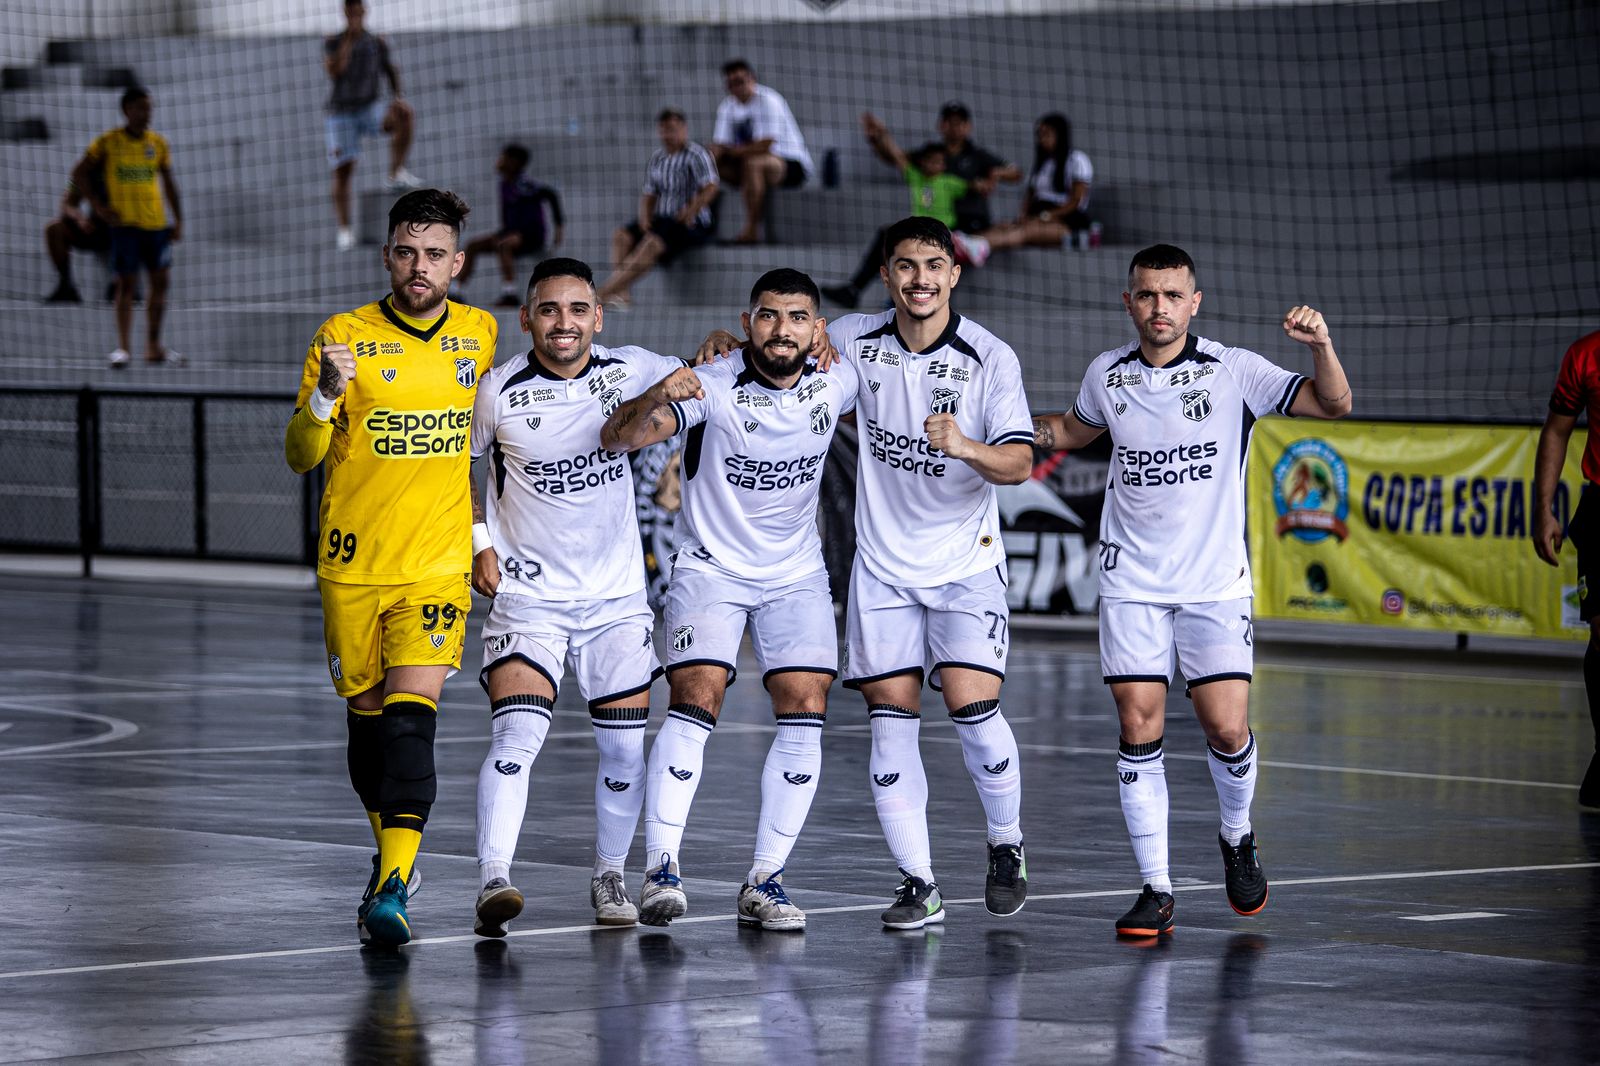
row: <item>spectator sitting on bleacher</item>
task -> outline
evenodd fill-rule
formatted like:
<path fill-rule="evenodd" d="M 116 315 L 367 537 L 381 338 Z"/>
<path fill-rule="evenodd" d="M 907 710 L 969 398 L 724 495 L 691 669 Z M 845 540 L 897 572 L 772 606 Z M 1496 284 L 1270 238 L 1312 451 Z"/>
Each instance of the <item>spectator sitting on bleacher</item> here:
<path fill-rule="evenodd" d="M 721 179 L 742 190 L 745 209 L 744 225 L 734 239 L 735 244 L 757 242 L 770 188 L 798 188 L 810 180 L 815 168 L 793 115 L 782 94 L 757 82 L 752 68 L 744 59 L 733 59 L 721 68 L 729 95 L 718 106 L 711 148 Z"/>
<path fill-rule="evenodd" d="M 418 188 L 422 182 L 404 166 L 414 133 L 414 111 L 403 98 L 398 71 L 392 62 L 386 41 L 364 30 L 365 6 L 362 0 L 345 0 L 346 30 L 324 41 L 324 67 L 332 83 L 326 125 L 328 157 L 333 173 L 332 193 L 337 225 L 336 248 L 341 251 L 353 248 L 356 240 L 350 222 L 350 190 L 355 164 L 360 155 L 362 139 L 384 133 L 390 135 L 390 165 L 386 188 L 393 192 Z M 387 78 L 393 99 L 387 108 L 382 105 L 379 74 Z"/>
<path fill-rule="evenodd" d="M 876 153 L 899 168 L 910 190 L 911 215 L 933 217 L 952 229 L 956 218 L 955 204 L 968 193 L 971 183 L 947 172 L 948 159 L 942 146 L 937 142 L 923 145 L 910 157 L 895 143 L 886 126 L 871 113 L 865 113 L 861 119 L 863 130 Z M 855 308 L 862 293 L 878 275 L 883 262 L 882 243 L 885 229 L 879 228 L 854 276 L 844 284 L 821 287 L 820 291 L 828 300 L 848 308 Z M 964 257 L 965 235 L 952 231 L 958 258 Z"/>
<path fill-rule="evenodd" d="M 990 227 L 991 219 L 988 198 L 997 183 L 1015 184 L 1023 178 L 1019 167 L 974 144 L 971 138 L 973 124 L 969 108 L 957 101 L 949 101 L 941 107 L 938 120 L 939 141 L 929 143 L 944 148 L 948 172 L 968 182 L 968 192 L 954 204 L 956 222 L 952 229 L 967 234 L 979 233 Z"/>
<path fill-rule="evenodd" d="M 69 180 L 59 205 L 57 216 L 46 225 L 44 234 L 47 252 L 58 277 L 56 288 L 45 299 L 45 303 L 82 303 L 82 297 L 72 280 L 71 251 L 75 249 L 91 252 L 109 265 L 110 234 L 108 225 L 95 211 L 91 203 L 87 214 L 79 205 L 88 198 Z M 115 299 L 115 281 L 108 291 L 108 299 Z"/>
<path fill-rule="evenodd" d="M 497 306 L 516 307 L 522 303 L 522 292 L 515 279 L 515 258 L 520 255 L 540 256 L 559 247 L 564 237 L 564 219 L 560 197 L 556 189 L 524 175 L 530 159 L 529 150 L 523 145 L 511 143 L 504 146 L 495 164 L 499 177 L 500 227 L 495 233 L 476 238 L 466 244 L 464 264 L 454 283 L 458 289 L 467 282 L 479 256 L 493 252 L 498 259 L 503 285 Z M 547 248 L 545 206 L 549 208 L 553 234 Z"/>
<path fill-rule="evenodd" d="M 659 263 L 666 264 L 686 250 L 700 246 L 709 239 L 711 220 L 709 206 L 719 190 L 717 170 L 710 151 L 689 139 L 687 122 L 683 113 L 671 108 L 661 111 L 656 120 L 661 146 L 650 158 L 636 219 L 613 232 L 611 252 L 612 274 L 597 291 L 597 297 L 608 310 L 626 309 L 631 303 L 631 285 Z"/>
<path fill-rule="evenodd" d="M 982 265 L 991 251 L 1031 245 L 1061 247 L 1074 234 L 1089 229 L 1091 221 L 1087 213 L 1093 176 L 1092 164 L 1084 152 L 1072 148 L 1070 121 L 1063 114 L 1051 113 L 1041 117 L 1035 128 L 1035 159 L 1024 198 L 1022 211 L 1016 221 L 990 228 L 969 241 L 969 252 L 975 265 Z"/>

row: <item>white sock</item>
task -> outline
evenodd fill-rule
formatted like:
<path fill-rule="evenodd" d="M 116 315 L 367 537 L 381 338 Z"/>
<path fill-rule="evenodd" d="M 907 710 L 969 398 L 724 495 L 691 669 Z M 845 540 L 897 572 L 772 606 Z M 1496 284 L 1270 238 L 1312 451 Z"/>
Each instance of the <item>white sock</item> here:
<path fill-rule="evenodd" d="M 667 718 L 652 745 L 649 758 L 645 812 L 646 869 L 655 868 L 665 861 L 676 863 L 688 814 L 701 777 L 705 745 L 715 725 L 715 719 L 707 710 L 691 704 L 680 703 L 670 705 Z"/>
<path fill-rule="evenodd" d="M 1231 846 L 1237 846 L 1243 836 L 1251 831 L 1250 811 L 1257 778 L 1257 754 L 1254 734 L 1251 730 L 1245 746 L 1236 753 L 1227 754 L 1208 747 L 1209 755 L 1208 764 L 1218 796 L 1221 815 L 1221 836 Z"/>
<path fill-rule="evenodd" d="M 1018 844 L 1023 840 L 1020 825 L 1021 782 L 1018 749 L 1011 729 L 999 708 L 999 700 L 977 701 L 950 713 L 961 743 L 965 764 L 979 794 L 987 820 L 987 839 L 990 844 Z"/>
<path fill-rule="evenodd" d="M 817 790 L 821 766 L 821 744 L 824 719 L 823 714 L 801 713 L 780 716 L 777 720 L 777 733 L 771 745 L 762 771 L 761 796 L 753 863 L 747 883 L 756 885 L 758 875 L 769 875 L 782 869 L 786 864 L 795 840 L 803 826 Z"/>
<path fill-rule="evenodd" d="M 638 825 L 639 814 L 644 802 L 645 778 L 644 736 L 649 710 L 647 706 L 591 709 L 590 715 L 599 755 L 594 791 L 597 823 L 595 877 L 606 871 L 622 872 Z"/>
<path fill-rule="evenodd" d="M 906 872 L 927 881 L 933 880 L 926 814 L 928 786 L 918 746 L 920 718 L 915 712 L 891 705 L 878 704 L 869 706 L 872 741 L 869 765 L 875 807 L 890 851 L 898 866 Z"/>
<path fill-rule="evenodd" d="M 1120 742 L 1117 764 L 1120 800 L 1130 838 L 1143 881 L 1157 891 L 1171 893 L 1168 851 L 1168 794 L 1161 737 L 1154 741 L 1137 745 Z"/>
<path fill-rule="evenodd" d="M 551 699 L 534 695 L 514 695 L 492 702 L 491 745 L 479 771 L 477 794 L 477 854 L 485 883 L 496 876 L 507 877 L 526 810 L 531 765 L 540 750 L 551 723 Z"/>

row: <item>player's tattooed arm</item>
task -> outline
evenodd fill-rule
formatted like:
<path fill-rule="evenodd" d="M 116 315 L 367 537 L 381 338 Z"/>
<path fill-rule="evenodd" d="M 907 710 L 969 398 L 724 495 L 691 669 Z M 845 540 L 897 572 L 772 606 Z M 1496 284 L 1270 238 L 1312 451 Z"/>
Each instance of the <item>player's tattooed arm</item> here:
<path fill-rule="evenodd" d="M 475 476 L 469 467 L 468 477 L 473 524 L 479 524 L 487 522 L 480 490 Z"/>
<path fill-rule="evenodd" d="M 1034 416 L 1032 422 L 1034 433 L 1034 443 L 1036 447 L 1049 451 L 1057 450 L 1057 440 L 1065 433 L 1059 432 L 1063 419 L 1060 415 Z"/>
<path fill-rule="evenodd" d="M 1105 430 L 1085 424 L 1073 412 L 1069 411 L 1065 414 L 1058 414 L 1034 416 L 1032 420 L 1034 431 L 1034 446 L 1047 451 L 1075 451 L 1089 444 Z"/>
<path fill-rule="evenodd" d="M 669 374 L 639 396 L 619 406 L 607 420 L 601 430 L 601 446 L 612 452 L 634 451 L 669 438 L 677 429 L 677 417 L 668 410 L 669 404 L 694 397 L 703 399 L 704 393 L 698 377 L 690 367 L 685 366 Z"/>

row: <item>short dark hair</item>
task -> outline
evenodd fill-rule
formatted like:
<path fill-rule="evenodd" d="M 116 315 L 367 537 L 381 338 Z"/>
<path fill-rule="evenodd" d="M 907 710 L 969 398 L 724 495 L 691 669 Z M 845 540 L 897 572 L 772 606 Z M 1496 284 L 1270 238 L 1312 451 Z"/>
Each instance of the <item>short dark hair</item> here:
<path fill-rule="evenodd" d="M 526 290 L 530 295 L 540 282 L 547 279 L 561 277 L 574 277 L 594 288 L 593 273 L 589 265 L 578 259 L 567 257 L 551 257 L 543 260 L 537 264 L 530 277 Z"/>
<path fill-rule="evenodd" d="M 119 105 L 124 111 L 130 104 L 150 98 L 150 94 L 147 89 L 140 86 L 133 86 L 126 89 L 121 96 Z"/>
<path fill-rule="evenodd" d="M 939 114 L 939 119 L 955 118 L 967 121 L 971 121 L 971 113 L 965 104 L 958 101 L 949 101 L 942 105 Z"/>
<path fill-rule="evenodd" d="M 687 120 L 685 115 L 682 111 L 675 108 L 668 107 L 661 110 L 655 118 L 658 124 L 670 121 L 678 121 L 686 124 Z"/>
<path fill-rule="evenodd" d="M 906 156 L 911 163 L 916 164 L 932 155 L 936 154 L 943 157 L 945 153 L 944 146 L 939 142 L 929 142 L 918 146 Z"/>
<path fill-rule="evenodd" d="M 955 253 L 954 243 L 948 227 L 937 219 L 925 216 L 911 216 L 900 220 L 885 228 L 881 244 L 882 262 L 886 265 L 890 263 L 898 245 L 908 240 L 940 247 L 953 261 Z"/>
<path fill-rule="evenodd" d="M 750 73 L 753 77 L 755 73 L 749 62 L 742 58 L 734 58 L 724 63 L 721 70 L 724 77 L 741 70 Z"/>
<path fill-rule="evenodd" d="M 1159 270 L 1182 268 L 1188 268 L 1198 290 L 1198 275 L 1194 262 L 1187 252 L 1171 244 L 1158 244 L 1143 249 L 1136 253 L 1130 263 L 1129 272 L 1130 284 L 1133 273 L 1138 269 Z"/>
<path fill-rule="evenodd" d="M 768 293 L 781 296 L 804 296 L 810 299 L 814 307 L 820 307 L 821 300 L 820 291 L 811 277 L 804 272 L 790 268 L 779 268 L 768 271 L 759 278 L 751 289 L 750 307 L 756 306 L 761 296 Z"/>
<path fill-rule="evenodd" d="M 526 167 L 532 155 L 527 147 L 519 143 L 512 142 L 505 145 L 502 149 L 502 154 L 520 168 Z"/>
<path fill-rule="evenodd" d="M 406 193 L 395 202 L 389 211 L 387 235 L 391 238 L 400 226 L 417 227 L 433 224 L 442 224 L 450 227 L 458 238 L 470 209 L 459 196 L 447 190 L 428 188 Z"/>

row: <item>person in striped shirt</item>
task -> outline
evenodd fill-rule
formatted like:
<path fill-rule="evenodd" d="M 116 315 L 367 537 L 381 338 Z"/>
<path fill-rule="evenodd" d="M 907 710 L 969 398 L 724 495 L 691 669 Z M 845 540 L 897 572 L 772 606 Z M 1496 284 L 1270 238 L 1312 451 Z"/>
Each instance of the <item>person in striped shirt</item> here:
<path fill-rule="evenodd" d="M 612 274 L 596 293 L 604 306 L 615 311 L 631 305 L 631 286 L 658 264 L 668 264 L 681 253 L 705 243 L 711 232 L 710 204 L 719 190 L 717 171 L 709 151 L 689 139 L 687 120 L 681 111 L 668 108 L 658 114 L 657 128 L 662 147 L 650 157 L 636 219 L 618 228 L 612 236 Z"/>

